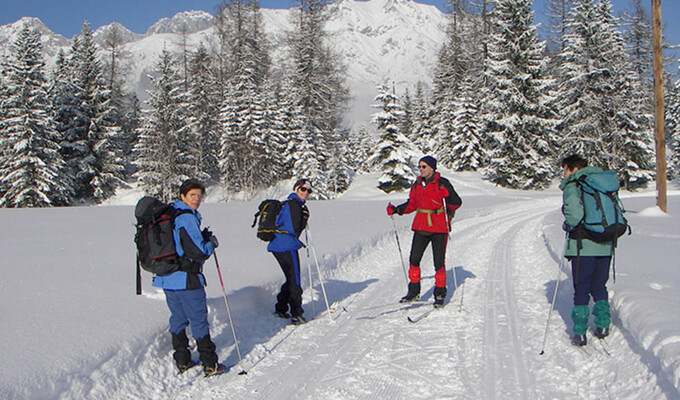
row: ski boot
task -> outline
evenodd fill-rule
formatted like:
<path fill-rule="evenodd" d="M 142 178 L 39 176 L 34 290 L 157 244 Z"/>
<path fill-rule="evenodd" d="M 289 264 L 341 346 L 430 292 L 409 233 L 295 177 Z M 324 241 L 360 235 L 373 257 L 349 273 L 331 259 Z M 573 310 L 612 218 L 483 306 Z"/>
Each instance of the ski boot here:
<path fill-rule="evenodd" d="M 207 377 L 224 373 L 226 370 L 226 366 L 220 363 L 218 363 L 213 366 L 204 366 L 204 376 Z"/>
<path fill-rule="evenodd" d="M 301 325 L 307 322 L 305 318 L 303 316 L 299 315 L 300 316 L 293 316 L 291 319 L 291 323 L 294 325 Z"/>
<path fill-rule="evenodd" d="M 587 343 L 587 339 L 586 334 L 579 334 L 574 336 L 571 340 L 571 344 L 575 346 L 585 346 Z"/>
<path fill-rule="evenodd" d="M 433 304 L 434 308 L 440 308 L 444 307 L 444 303 L 446 296 L 446 288 L 444 287 L 435 287 L 434 292 L 434 302 Z"/>
<path fill-rule="evenodd" d="M 418 283 L 409 283 L 408 286 L 408 290 L 407 295 L 403 297 L 400 299 L 400 303 L 409 303 L 415 301 L 419 299 L 420 289 L 420 282 L 416 282 Z"/>
<path fill-rule="evenodd" d="M 602 339 L 606 338 L 609 334 L 609 328 L 607 327 L 602 327 L 604 328 L 597 327 L 594 332 L 594 334 L 598 339 Z"/>

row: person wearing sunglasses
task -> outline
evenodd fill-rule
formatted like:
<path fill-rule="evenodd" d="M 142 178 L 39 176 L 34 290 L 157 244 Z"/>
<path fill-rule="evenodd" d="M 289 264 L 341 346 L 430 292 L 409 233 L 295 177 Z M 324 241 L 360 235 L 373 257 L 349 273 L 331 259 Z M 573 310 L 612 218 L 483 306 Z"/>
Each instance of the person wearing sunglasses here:
<path fill-rule="evenodd" d="M 446 283 L 445 257 L 448 235 L 451 229 L 451 220 L 454 216 L 457 209 L 462 205 L 462 201 L 450 182 L 436 171 L 436 159 L 431 156 L 424 156 L 418 163 L 420 175 L 411 188 L 408 201 L 398 206 L 387 204 L 387 214 L 391 216 L 395 213 L 401 215 L 416 212 L 412 227 L 414 232 L 409 260 L 409 281 L 407 294 L 399 302 L 411 302 L 419 299 L 421 288 L 421 282 L 420 262 L 428 244 L 432 244 L 435 272 L 434 307 L 443 307 L 447 292 Z"/>
<path fill-rule="evenodd" d="M 292 324 L 300 324 L 306 322 L 303 316 L 301 279 L 300 274 L 300 264 L 298 251 L 302 246 L 299 236 L 306 227 L 309 216 L 309 212 L 305 203 L 308 197 L 313 191 L 311 183 L 308 179 L 298 179 L 294 185 L 293 192 L 289 195 L 276 219 L 276 224 L 280 232 L 275 232 L 275 238 L 269 243 L 267 250 L 272 253 L 278 262 L 285 276 L 285 283 L 281 286 L 275 306 L 275 315 L 284 318 L 291 318 Z"/>

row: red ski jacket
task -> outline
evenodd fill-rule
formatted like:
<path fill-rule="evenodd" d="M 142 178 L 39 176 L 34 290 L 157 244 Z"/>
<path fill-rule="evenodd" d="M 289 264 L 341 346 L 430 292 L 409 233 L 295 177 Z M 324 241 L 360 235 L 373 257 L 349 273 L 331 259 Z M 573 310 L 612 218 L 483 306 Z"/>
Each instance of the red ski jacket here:
<path fill-rule="evenodd" d="M 449 181 L 436 172 L 431 180 L 427 181 L 420 176 L 413 185 L 410 191 L 408 201 L 396 207 L 399 214 L 408 214 L 415 211 L 417 212 L 412 225 L 412 230 L 437 233 L 448 233 L 450 230 L 449 219 L 445 213 L 446 210 L 451 217 L 457 209 L 462 205 L 462 201 Z"/>

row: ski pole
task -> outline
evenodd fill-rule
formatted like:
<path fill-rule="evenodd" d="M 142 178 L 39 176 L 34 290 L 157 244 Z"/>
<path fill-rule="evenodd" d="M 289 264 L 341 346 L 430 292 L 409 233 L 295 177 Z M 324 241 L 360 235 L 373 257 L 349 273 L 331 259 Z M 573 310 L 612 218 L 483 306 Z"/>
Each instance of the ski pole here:
<path fill-rule="evenodd" d="M 228 317 L 238 356 L 239 360 L 239 364 L 242 364 L 242 358 L 234 326 L 226 293 L 220 269 L 216 251 L 214 251 L 214 258 L 218 275 L 224 298 Z M 242 369 L 239 375 L 244 375 L 248 373 Z"/>
<path fill-rule="evenodd" d="M 306 247 L 307 259 L 307 265 L 309 282 L 309 286 L 311 301 L 312 311 L 312 315 L 316 315 L 315 311 L 314 292 L 312 275 L 310 258 L 309 247 Z M 305 241 L 309 244 L 309 240 L 307 234 L 307 230 L 305 230 Z"/>
<path fill-rule="evenodd" d="M 540 353 L 538 354 L 543 356 L 546 342 L 547 338 L 548 330 L 552 312 L 554 308 L 559 285 L 559 280 L 562 270 L 564 260 L 568 243 L 568 231 L 565 235 L 564 245 L 559 264 L 558 269 L 556 280 L 556 284 L 552 300 L 547 319 L 545 331 Z"/>
<path fill-rule="evenodd" d="M 446 218 L 447 224 L 447 238 L 446 247 L 448 250 L 448 244 L 450 240 L 451 234 L 450 227 L 451 229 L 451 220 L 448 213 L 447 207 L 446 198 L 443 199 L 444 206 L 444 210 Z M 455 270 L 455 264 L 452 269 L 453 278 L 454 282 L 454 294 L 458 288 L 457 278 Z M 463 296 L 464 288 L 461 294 L 461 298 L 459 306 L 459 313 L 462 309 L 463 303 Z"/>
<path fill-rule="evenodd" d="M 327 309 L 329 318 L 333 323 L 333 321 L 329 304 L 327 297 L 325 288 L 316 252 L 315 247 L 313 244 L 313 240 L 312 236 L 311 231 L 308 224 L 306 228 L 309 236 L 309 246 L 311 247 L 313 256 L 315 261 L 317 272 L 321 286 L 324 299 Z"/>
<path fill-rule="evenodd" d="M 407 270 L 404 261 L 403 254 L 401 248 L 397 230 L 395 220 L 393 215 L 390 215 L 391 221 L 392 219 L 393 228 L 400 256 L 400 260 L 402 265 L 402 267 L 407 284 L 409 283 L 409 280 Z"/>

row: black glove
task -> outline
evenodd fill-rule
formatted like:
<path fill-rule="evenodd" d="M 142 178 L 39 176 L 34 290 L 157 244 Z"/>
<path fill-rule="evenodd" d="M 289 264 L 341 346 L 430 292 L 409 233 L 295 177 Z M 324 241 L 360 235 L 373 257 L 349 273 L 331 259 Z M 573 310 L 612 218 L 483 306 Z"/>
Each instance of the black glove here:
<path fill-rule="evenodd" d="M 303 205 L 302 208 L 302 217 L 304 221 L 308 220 L 310 215 L 309 212 L 309 211 L 306 205 Z"/>
<path fill-rule="evenodd" d="M 566 222 L 567 221 L 563 222 L 562 228 L 565 232 L 569 232 L 570 233 L 575 231 L 576 229 L 576 227 L 573 227 L 567 224 Z"/>
<path fill-rule="evenodd" d="M 214 234 L 206 227 L 201 233 L 204 240 L 205 241 L 210 241 L 210 237 Z"/>
<path fill-rule="evenodd" d="M 217 248 L 219 245 L 218 239 L 213 235 L 211 234 L 209 241 L 212 245 L 213 249 Z"/>

